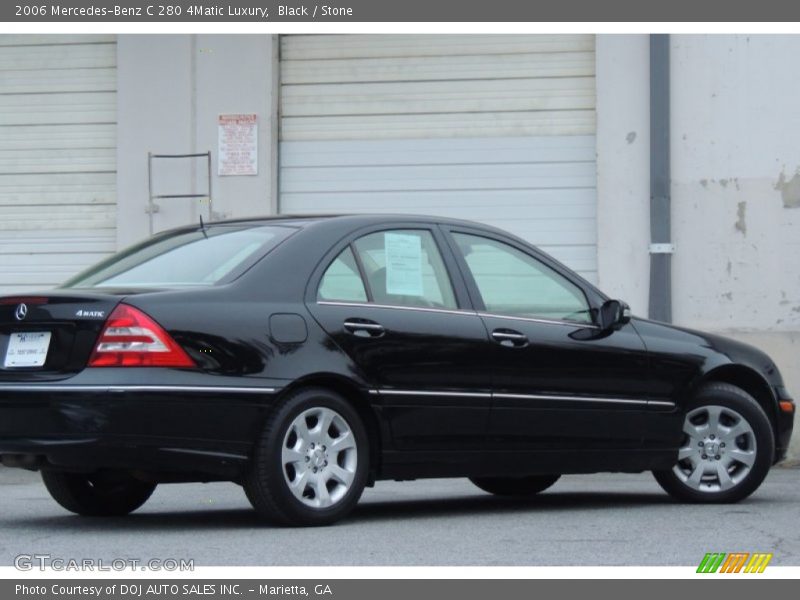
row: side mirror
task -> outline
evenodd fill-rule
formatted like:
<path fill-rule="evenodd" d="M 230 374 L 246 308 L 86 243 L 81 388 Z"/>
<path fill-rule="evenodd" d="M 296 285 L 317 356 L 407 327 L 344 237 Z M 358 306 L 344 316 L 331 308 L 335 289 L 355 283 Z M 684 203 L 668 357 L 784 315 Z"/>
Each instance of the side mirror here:
<path fill-rule="evenodd" d="M 599 316 L 600 326 L 603 331 L 617 330 L 629 322 L 631 317 L 630 308 L 625 302 L 618 300 L 609 300 L 604 303 L 600 309 Z"/>

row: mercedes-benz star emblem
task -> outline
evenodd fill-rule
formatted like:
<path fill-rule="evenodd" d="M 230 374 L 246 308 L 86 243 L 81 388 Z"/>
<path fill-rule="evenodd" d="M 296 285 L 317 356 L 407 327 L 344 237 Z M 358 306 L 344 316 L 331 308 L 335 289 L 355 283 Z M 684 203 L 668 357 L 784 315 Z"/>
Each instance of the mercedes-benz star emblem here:
<path fill-rule="evenodd" d="M 24 303 L 22 303 L 17 306 L 15 313 L 15 318 L 20 321 L 25 319 L 27 315 L 28 311 L 28 306 Z"/>

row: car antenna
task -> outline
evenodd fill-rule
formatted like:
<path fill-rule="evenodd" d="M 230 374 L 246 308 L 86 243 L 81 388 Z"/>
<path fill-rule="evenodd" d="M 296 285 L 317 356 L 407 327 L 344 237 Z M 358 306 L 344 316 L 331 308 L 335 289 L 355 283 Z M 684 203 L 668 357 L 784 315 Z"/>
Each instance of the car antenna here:
<path fill-rule="evenodd" d="M 208 239 L 208 238 L 204 222 L 202 215 L 199 215 L 200 224 L 201 230 L 202 231 L 205 238 Z"/>

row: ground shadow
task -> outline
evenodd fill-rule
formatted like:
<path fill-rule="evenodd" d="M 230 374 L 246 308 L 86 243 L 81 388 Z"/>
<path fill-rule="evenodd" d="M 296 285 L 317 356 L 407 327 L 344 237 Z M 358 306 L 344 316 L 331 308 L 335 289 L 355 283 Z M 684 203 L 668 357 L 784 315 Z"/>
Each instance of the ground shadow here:
<path fill-rule="evenodd" d="M 575 510 L 599 510 L 623 507 L 663 505 L 673 503 L 669 497 L 662 493 L 586 492 L 550 492 L 531 498 L 507 498 L 478 493 L 472 496 L 428 498 L 424 499 L 367 501 L 358 505 L 350 516 L 335 526 L 344 528 L 350 523 L 392 521 L 395 526 L 400 519 L 418 520 L 422 518 L 491 516 L 513 513 L 560 513 Z M 125 517 L 101 518 L 89 518 L 63 513 L 51 516 L 7 519 L 0 518 L 0 529 L 30 526 L 45 528 L 50 531 L 79 530 L 85 532 L 112 531 L 116 532 L 152 530 L 163 531 L 187 529 L 218 530 L 250 529 L 256 527 L 270 527 L 259 520 L 251 509 L 217 509 L 210 507 L 205 510 L 150 512 L 134 513 Z"/>

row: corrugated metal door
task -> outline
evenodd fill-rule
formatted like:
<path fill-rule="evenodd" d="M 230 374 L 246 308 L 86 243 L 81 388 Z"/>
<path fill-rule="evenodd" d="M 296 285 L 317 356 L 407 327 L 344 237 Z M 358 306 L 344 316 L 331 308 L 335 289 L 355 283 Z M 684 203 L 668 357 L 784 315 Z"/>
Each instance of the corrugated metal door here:
<path fill-rule="evenodd" d="M 60 283 L 71 275 L 115 250 L 116 240 L 115 174 L 116 162 L 116 45 L 114 36 L 52 35 L 2 35 L 0 39 L 0 293 L 46 288 Z"/>
<path fill-rule="evenodd" d="M 596 280 L 595 76 L 594 37 L 590 35 L 313 35 L 281 37 L 280 208 L 283 213 L 344 212 L 393 212 L 443 215 L 476 220 L 505 228 L 537 244 L 590 279 Z"/>

